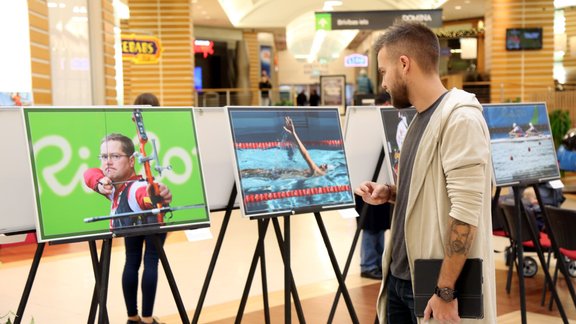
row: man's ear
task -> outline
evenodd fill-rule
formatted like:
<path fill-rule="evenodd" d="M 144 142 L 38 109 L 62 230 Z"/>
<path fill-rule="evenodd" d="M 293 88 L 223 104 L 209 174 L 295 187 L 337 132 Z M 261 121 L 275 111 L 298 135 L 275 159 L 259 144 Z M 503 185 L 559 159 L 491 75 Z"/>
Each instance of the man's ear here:
<path fill-rule="evenodd" d="M 129 164 L 131 168 L 134 168 L 135 164 L 135 158 L 133 155 L 129 157 Z"/>
<path fill-rule="evenodd" d="M 400 63 L 402 66 L 403 70 L 407 71 L 410 67 L 410 62 L 411 64 L 410 58 L 404 55 L 402 55 L 399 57 Z"/>

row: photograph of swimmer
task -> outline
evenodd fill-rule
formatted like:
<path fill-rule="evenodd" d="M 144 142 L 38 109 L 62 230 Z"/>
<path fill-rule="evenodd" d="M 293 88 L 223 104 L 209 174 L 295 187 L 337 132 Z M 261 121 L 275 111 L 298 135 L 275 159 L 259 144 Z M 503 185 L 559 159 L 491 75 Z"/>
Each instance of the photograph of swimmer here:
<path fill-rule="evenodd" d="M 504 104 L 486 104 L 483 111 L 490 133 L 492 153 L 492 161 L 496 186 L 502 186 L 522 182 L 527 184 L 540 182 L 545 180 L 558 179 L 560 175 L 546 107 L 545 103 L 508 103 Z"/>
<path fill-rule="evenodd" d="M 243 214 L 250 217 L 264 215 L 313 212 L 322 210 L 352 207 L 354 203 L 338 112 L 337 108 L 292 109 L 278 108 L 251 108 L 229 107 L 228 112 L 234 146 L 234 153 L 237 182 L 240 186 Z"/>

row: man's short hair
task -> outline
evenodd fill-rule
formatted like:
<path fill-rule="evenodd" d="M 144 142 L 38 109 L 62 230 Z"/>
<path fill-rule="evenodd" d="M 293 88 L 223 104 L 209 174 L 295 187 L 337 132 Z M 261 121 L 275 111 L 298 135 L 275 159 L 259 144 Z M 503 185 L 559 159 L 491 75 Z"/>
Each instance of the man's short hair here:
<path fill-rule="evenodd" d="M 132 140 L 129 138 L 121 134 L 117 133 L 113 133 L 108 135 L 101 141 L 101 144 L 110 141 L 116 141 L 121 143 L 121 147 L 124 154 L 131 156 L 134 154 L 135 150 L 134 144 Z"/>
<path fill-rule="evenodd" d="M 399 22 L 386 29 L 384 33 L 378 37 L 374 45 L 375 53 L 379 53 L 382 48 L 386 48 L 388 56 L 392 59 L 398 58 L 403 55 L 413 58 L 421 69 L 426 72 L 437 72 L 439 68 L 438 63 L 439 63 L 440 45 L 437 37 L 431 29 L 421 23 L 411 22 Z"/>

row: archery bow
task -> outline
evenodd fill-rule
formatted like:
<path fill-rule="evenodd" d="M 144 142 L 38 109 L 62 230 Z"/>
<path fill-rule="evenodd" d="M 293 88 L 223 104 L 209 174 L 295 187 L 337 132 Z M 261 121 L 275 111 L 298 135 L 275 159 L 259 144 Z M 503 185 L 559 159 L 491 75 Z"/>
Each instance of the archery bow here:
<path fill-rule="evenodd" d="M 154 160 L 155 164 L 154 168 L 160 176 L 164 170 L 171 170 L 172 166 L 161 166 L 156 145 L 155 140 L 151 138 L 153 153 L 147 156 L 145 148 L 149 138 L 145 131 L 142 114 L 140 109 L 135 109 L 132 118 L 137 128 L 137 132 L 139 140 L 139 152 L 135 152 L 133 155 L 138 162 L 143 165 L 145 173 L 145 179 L 120 181 L 113 183 L 114 184 L 124 183 L 138 181 L 146 181 L 151 189 L 150 196 L 153 205 L 152 209 L 136 212 L 132 212 L 110 215 L 91 217 L 83 219 L 85 223 L 136 216 L 149 215 L 156 215 L 159 226 L 164 224 L 164 216 L 167 212 L 171 213 L 174 211 L 199 208 L 205 208 L 205 204 L 199 204 L 177 207 L 172 207 L 164 203 L 160 193 L 158 183 L 154 182 L 150 161 Z"/>
<path fill-rule="evenodd" d="M 163 167 L 160 163 L 155 141 L 152 138 L 152 143 L 153 153 L 149 157 L 146 153 L 146 146 L 148 139 L 144 125 L 142 114 L 140 109 L 135 109 L 133 112 L 133 120 L 136 125 L 139 142 L 139 153 L 135 153 L 135 158 L 137 158 L 139 163 L 143 165 L 145 171 L 146 179 L 150 188 L 150 196 L 153 206 L 158 209 L 162 209 L 164 207 L 168 207 L 168 205 L 164 203 L 162 198 L 160 195 L 160 191 L 158 183 L 154 181 L 150 164 L 150 160 L 154 160 L 156 162 L 155 169 L 161 177 L 162 170 L 170 170 L 171 166 Z M 164 216 L 165 212 L 158 212 L 157 219 L 159 224 L 164 224 Z"/>

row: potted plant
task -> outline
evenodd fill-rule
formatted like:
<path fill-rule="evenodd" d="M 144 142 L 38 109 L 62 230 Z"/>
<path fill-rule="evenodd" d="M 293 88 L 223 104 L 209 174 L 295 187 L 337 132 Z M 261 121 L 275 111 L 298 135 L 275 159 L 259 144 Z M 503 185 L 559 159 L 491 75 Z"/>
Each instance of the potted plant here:
<path fill-rule="evenodd" d="M 556 110 L 549 113 L 550 124 L 552 135 L 556 149 L 559 147 L 565 134 L 566 134 L 571 127 L 572 124 L 570 119 L 570 115 L 568 111 L 564 110 Z"/>

